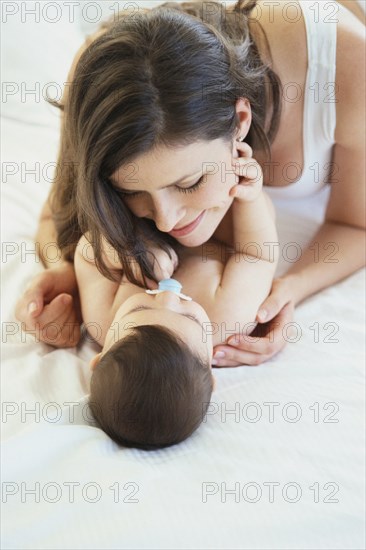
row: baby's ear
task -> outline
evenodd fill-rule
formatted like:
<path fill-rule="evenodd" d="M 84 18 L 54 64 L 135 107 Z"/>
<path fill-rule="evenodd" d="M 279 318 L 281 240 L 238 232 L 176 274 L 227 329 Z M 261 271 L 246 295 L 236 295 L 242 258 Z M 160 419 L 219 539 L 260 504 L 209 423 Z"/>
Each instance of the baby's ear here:
<path fill-rule="evenodd" d="M 89 364 L 89 369 L 93 371 L 99 362 L 102 354 L 102 352 L 100 352 L 92 358 Z"/>

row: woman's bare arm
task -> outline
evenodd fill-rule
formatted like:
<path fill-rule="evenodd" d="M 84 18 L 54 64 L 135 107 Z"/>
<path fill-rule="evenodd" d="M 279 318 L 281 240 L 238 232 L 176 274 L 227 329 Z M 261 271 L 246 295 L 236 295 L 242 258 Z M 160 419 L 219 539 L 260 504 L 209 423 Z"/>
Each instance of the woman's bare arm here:
<path fill-rule="evenodd" d="M 62 178 L 56 176 L 49 195 L 42 209 L 37 232 L 35 238 L 38 248 L 39 255 L 46 269 L 33 278 L 15 306 L 15 316 L 21 323 L 22 330 L 36 336 L 37 341 L 41 341 L 57 347 L 66 347 L 75 346 L 80 338 L 80 326 L 81 320 L 79 300 L 72 256 L 69 250 L 63 249 L 62 254 L 57 244 L 57 232 L 53 217 L 52 204 L 52 196 L 56 186 L 62 184 Z M 61 118 L 61 136 L 58 157 L 58 167 L 69 166 L 69 149 L 65 145 L 64 118 Z M 76 65 L 83 51 L 98 34 L 89 37 L 78 51 L 74 59 L 67 80 L 72 80 Z M 68 88 L 65 86 L 63 101 L 67 101 Z M 58 329 L 55 335 L 55 325 Z M 50 326 L 54 329 L 48 330 Z"/>
<path fill-rule="evenodd" d="M 359 30 L 353 29 L 353 33 L 340 29 L 339 46 L 337 53 L 336 107 L 337 121 L 332 161 L 333 172 L 328 203 L 324 223 L 298 261 L 291 266 L 285 278 L 293 284 L 295 304 L 320 290 L 338 282 L 361 268 L 365 265 L 365 240 L 366 216 L 365 177 L 366 173 L 365 158 L 365 133 L 364 122 L 366 114 L 365 109 L 365 88 L 366 72 L 365 37 L 363 29 L 359 25 Z"/>
<path fill-rule="evenodd" d="M 337 33 L 336 110 L 337 122 L 332 162 L 333 174 L 330 188 L 331 192 L 324 223 L 303 252 L 299 260 L 293 263 L 285 275 L 274 280 L 271 293 L 261 305 L 258 317 L 262 324 L 253 341 L 237 337 L 238 345 L 220 346 L 216 350 L 226 356 L 218 359 L 218 365 L 233 366 L 240 364 L 250 364 L 257 365 L 278 353 L 286 343 L 283 331 L 287 324 L 292 322 L 294 307 L 308 297 L 344 279 L 365 265 L 365 229 L 366 225 L 365 206 L 365 133 L 364 129 L 365 111 L 365 45 L 364 28 L 354 19 L 354 25 L 339 25 Z"/>
<path fill-rule="evenodd" d="M 47 199 L 43 206 L 35 239 L 39 256 L 45 268 L 55 267 L 61 264 L 64 260 L 61 251 L 57 245 L 57 235 L 54 221 L 53 220 L 51 208 Z M 52 258 L 48 253 L 51 249 L 50 245 L 52 242 Z"/>

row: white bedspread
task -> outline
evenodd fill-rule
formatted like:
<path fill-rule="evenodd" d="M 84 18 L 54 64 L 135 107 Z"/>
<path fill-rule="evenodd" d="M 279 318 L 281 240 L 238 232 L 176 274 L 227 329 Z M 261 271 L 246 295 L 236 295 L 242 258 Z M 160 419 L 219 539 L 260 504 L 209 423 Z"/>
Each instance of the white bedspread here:
<path fill-rule="evenodd" d="M 88 362 L 98 348 L 86 340 L 77 349 L 57 350 L 21 333 L 14 316 L 14 304 L 30 278 L 42 269 L 33 252 L 33 241 L 42 204 L 48 193 L 58 146 L 58 118 L 51 107 L 14 94 L 3 104 L 2 133 L 2 369 L 2 548 L 7 549 L 285 549 L 364 549 L 364 300 L 365 292 L 364 269 L 307 300 L 296 309 L 297 341 L 289 344 L 276 358 L 256 368 L 246 367 L 215 370 L 217 385 L 207 419 L 190 439 L 172 448 L 151 452 L 120 448 L 90 421 L 86 404 L 90 377 Z M 58 25 L 22 23 L 10 19 L 4 26 L 3 45 L 13 50 L 3 53 L 3 80 L 10 82 L 64 82 L 73 53 L 82 40 L 81 28 L 61 21 Z M 281 245 L 293 241 L 304 247 L 321 222 L 328 189 L 298 204 L 289 201 L 277 204 Z M 11 48 L 14 39 L 23 46 L 20 54 Z M 25 171 L 39 168 L 39 177 Z M 279 273 L 289 265 L 282 260 Z"/>

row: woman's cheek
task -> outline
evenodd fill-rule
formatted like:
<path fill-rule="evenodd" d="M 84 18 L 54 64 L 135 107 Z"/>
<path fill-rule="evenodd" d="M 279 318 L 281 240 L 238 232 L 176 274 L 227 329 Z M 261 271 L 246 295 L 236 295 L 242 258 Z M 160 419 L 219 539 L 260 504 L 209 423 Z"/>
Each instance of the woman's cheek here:
<path fill-rule="evenodd" d="M 230 189 L 235 185 L 235 176 L 227 174 L 226 179 L 218 177 L 216 180 L 211 183 L 211 185 L 208 184 L 205 190 L 205 198 L 208 204 L 212 205 L 212 207 L 224 207 L 232 202 L 233 198 L 229 194 Z"/>

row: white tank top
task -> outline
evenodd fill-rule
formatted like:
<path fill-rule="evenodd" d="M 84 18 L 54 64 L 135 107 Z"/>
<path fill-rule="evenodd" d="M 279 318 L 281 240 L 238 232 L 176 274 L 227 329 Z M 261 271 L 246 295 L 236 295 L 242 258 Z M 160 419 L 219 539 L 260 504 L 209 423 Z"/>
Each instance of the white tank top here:
<path fill-rule="evenodd" d="M 336 177 L 336 167 L 331 164 L 333 147 L 335 142 L 336 112 L 335 91 L 337 20 L 338 7 L 337 3 L 333 1 L 326 2 L 320 1 L 298 0 L 301 7 L 305 22 L 307 41 L 308 64 L 304 95 L 303 130 L 303 150 L 304 167 L 300 179 L 291 184 L 279 187 L 265 186 L 265 191 L 273 199 L 306 197 L 315 193 Z"/>

